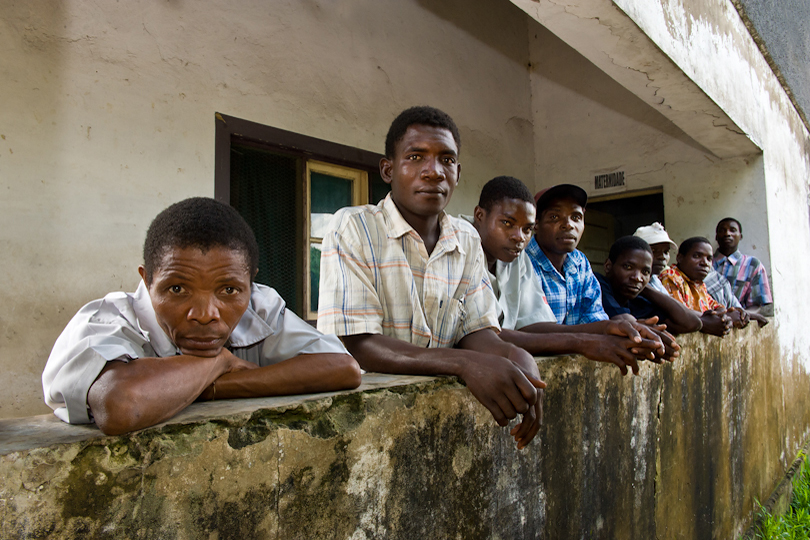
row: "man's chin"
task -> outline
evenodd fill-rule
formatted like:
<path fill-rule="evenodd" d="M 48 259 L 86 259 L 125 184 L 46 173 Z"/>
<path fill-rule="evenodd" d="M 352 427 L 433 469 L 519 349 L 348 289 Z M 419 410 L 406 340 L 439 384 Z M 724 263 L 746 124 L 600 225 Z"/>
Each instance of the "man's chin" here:
<path fill-rule="evenodd" d="M 187 355 L 208 358 L 215 357 L 221 353 L 223 347 L 221 346 L 209 348 L 192 348 L 180 346 L 179 349 L 183 355 Z"/>

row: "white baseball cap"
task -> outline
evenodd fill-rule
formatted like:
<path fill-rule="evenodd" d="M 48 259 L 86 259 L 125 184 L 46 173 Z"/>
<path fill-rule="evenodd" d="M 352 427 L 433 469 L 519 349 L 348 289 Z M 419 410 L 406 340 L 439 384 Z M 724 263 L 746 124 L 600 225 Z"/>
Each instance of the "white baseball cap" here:
<path fill-rule="evenodd" d="M 638 237 L 644 240 L 650 245 L 660 243 L 668 243 L 677 251 L 679 246 L 673 242 L 664 228 L 660 223 L 655 222 L 648 226 L 644 226 L 640 227 L 635 231 L 634 236 Z"/>

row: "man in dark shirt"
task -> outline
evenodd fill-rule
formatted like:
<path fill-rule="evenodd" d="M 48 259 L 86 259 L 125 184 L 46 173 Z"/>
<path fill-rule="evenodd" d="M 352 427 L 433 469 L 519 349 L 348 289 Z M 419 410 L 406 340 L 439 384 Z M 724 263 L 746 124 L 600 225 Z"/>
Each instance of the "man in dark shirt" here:
<path fill-rule="evenodd" d="M 632 320 L 656 317 L 675 333 L 685 333 L 699 331 L 702 325 L 698 315 L 670 297 L 647 286 L 652 275 L 653 256 L 651 247 L 643 240 L 634 236 L 626 236 L 617 240 L 610 249 L 608 258 L 605 262 L 605 276 L 597 274 L 602 292 L 602 304 L 607 314 L 612 318 L 618 315 Z"/>

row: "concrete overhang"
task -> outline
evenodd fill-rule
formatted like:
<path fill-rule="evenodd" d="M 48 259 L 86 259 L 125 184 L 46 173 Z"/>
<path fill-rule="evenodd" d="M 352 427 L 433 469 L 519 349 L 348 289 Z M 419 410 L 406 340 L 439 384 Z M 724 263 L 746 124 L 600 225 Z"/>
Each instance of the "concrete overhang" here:
<path fill-rule="evenodd" d="M 630 17 L 609 0 L 511 0 L 511 2 L 582 55 L 625 88 L 662 114 L 710 152 L 721 159 L 758 154 L 761 150 L 696 83 L 689 78 L 642 30 Z"/>

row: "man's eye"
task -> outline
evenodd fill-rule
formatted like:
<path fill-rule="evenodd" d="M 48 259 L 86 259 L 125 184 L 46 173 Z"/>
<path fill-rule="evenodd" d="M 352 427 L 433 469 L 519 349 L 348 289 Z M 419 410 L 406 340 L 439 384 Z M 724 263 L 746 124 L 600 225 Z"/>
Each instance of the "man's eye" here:
<path fill-rule="evenodd" d="M 226 295 L 230 295 L 237 294 L 239 290 L 235 287 L 226 287 L 222 290 Z"/>
<path fill-rule="evenodd" d="M 444 158 L 444 162 L 447 164 L 455 164 L 456 161 L 454 157 L 451 157 L 449 156 Z"/>
<path fill-rule="evenodd" d="M 419 159 L 421 157 L 418 155 L 411 155 L 407 156 L 407 159 L 410 160 L 414 161 Z"/>
<path fill-rule="evenodd" d="M 183 288 L 181 286 L 177 285 L 173 285 L 169 287 L 169 291 L 174 294 L 179 294 L 183 292 Z"/>

